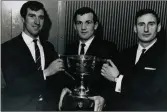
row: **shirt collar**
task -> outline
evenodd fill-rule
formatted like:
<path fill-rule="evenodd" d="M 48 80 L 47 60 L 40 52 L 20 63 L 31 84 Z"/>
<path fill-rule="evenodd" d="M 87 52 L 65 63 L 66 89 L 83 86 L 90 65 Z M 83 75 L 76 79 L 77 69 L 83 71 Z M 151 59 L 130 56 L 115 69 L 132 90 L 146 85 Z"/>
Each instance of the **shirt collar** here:
<path fill-rule="evenodd" d="M 89 46 L 95 37 L 93 35 L 93 37 L 86 41 L 85 44 L 87 46 Z M 82 44 L 81 40 L 80 42 L 80 46 Z"/>
<path fill-rule="evenodd" d="M 27 45 L 30 45 L 33 41 L 34 39 L 29 36 L 24 32 L 22 32 L 22 35 L 23 39 Z M 40 41 L 39 36 L 36 38 L 38 41 Z"/>
<path fill-rule="evenodd" d="M 150 48 L 156 43 L 157 39 L 155 39 L 150 45 L 144 48 L 139 44 L 138 45 L 138 50 L 142 51 L 140 50 L 145 49 L 147 50 L 145 52 Z"/>

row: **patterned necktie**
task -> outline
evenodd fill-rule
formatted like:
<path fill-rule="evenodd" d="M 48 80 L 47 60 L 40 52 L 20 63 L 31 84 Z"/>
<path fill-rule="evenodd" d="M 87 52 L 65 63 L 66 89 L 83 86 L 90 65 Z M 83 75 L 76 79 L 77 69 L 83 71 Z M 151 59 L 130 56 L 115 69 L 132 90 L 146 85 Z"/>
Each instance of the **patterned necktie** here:
<path fill-rule="evenodd" d="M 82 55 L 86 52 L 84 52 L 85 43 L 83 43 L 82 42 L 81 47 L 80 55 Z"/>
<path fill-rule="evenodd" d="M 35 39 L 33 40 L 35 47 L 35 54 L 36 60 L 35 58 L 36 62 L 36 65 L 38 70 L 41 70 L 41 59 L 39 47 L 38 48 L 37 41 L 39 40 Z"/>
<path fill-rule="evenodd" d="M 139 62 L 143 57 L 146 50 L 147 49 L 142 49 L 142 52 L 138 61 Z"/>

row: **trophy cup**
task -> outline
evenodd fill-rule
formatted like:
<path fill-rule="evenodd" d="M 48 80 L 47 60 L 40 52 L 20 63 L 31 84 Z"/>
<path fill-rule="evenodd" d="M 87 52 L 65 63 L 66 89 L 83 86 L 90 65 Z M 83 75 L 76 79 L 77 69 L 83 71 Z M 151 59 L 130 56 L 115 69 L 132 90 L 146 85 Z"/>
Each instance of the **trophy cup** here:
<path fill-rule="evenodd" d="M 64 107 L 63 111 L 64 110 L 87 110 L 89 108 L 93 107 L 93 101 L 88 98 L 89 96 L 89 92 L 90 92 L 88 84 L 85 84 L 87 78 L 88 80 L 89 78 L 89 76 L 93 73 L 95 66 L 96 59 L 95 56 L 85 55 L 71 55 L 67 56 L 67 61 L 68 73 L 73 75 L 77 79 L 77 83 L 73 90 L 72 89 L 72 93 L 65 97 L 63 98 L 65 104 L 66 102 L 66 106 L 73 105 L 69 107 L 74 109 L 71 109 Z"/>

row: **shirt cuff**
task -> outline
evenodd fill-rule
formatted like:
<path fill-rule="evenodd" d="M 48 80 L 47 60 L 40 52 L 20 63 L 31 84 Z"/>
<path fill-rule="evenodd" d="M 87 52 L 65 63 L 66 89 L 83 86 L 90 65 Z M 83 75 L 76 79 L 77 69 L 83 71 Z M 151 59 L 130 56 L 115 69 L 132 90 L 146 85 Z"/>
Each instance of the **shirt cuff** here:
<path fill-rule="evenodd" d="M 116 84 L 115 91 L 115 92 L 119 92 L 120 94 L 121 90 L 121 85 L 123 77 L 123 75 L 120 75 L 119 77 L 115 79 Z"/>
<path fill-rule="evenodd" d="M 46 76 L 43 70 L 44 81 L 45 79 L 46 81 Z"/>

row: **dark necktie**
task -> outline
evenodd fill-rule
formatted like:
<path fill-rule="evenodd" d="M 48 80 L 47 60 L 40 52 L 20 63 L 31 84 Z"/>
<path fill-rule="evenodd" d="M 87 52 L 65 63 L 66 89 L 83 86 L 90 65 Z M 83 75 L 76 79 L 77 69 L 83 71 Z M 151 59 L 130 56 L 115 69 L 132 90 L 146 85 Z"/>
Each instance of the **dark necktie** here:
<path fill-rule="evenodd" d="M 143 57 L 146 50 L 147 49 L 142 49 L 142 52 L 138 61 L 139 62 Z"/>
<path fill-rule="evenodd" d="M 35 57 L 36 61 L 36 65 L 38 70 L 41 70 L 41 59 L 39 47 L 38 48 L 37 41 L 39 40 L 35 39 L 33 40 L 35 47 L 35 55 L 36 59 Z"/>
<path fill-rule="evenodd" d="M 84 52 L 85 43 L 83 43 L 82 42 L 81 47 L 80 55 L 82 55 L 86 52 Z"/>

